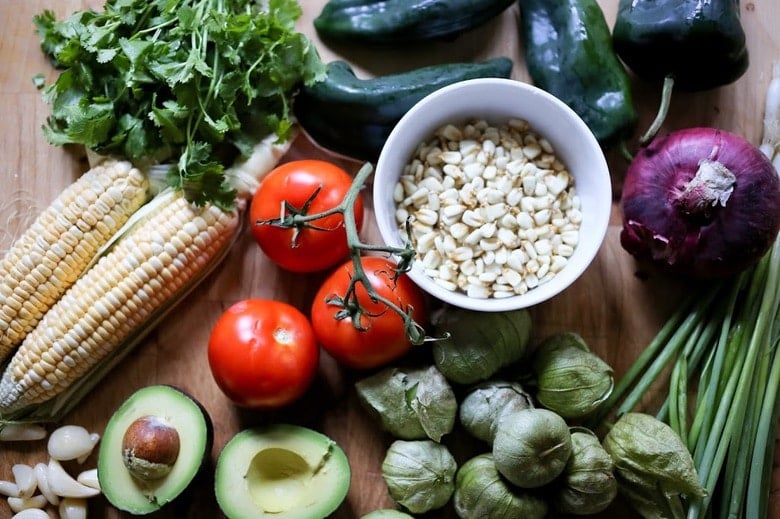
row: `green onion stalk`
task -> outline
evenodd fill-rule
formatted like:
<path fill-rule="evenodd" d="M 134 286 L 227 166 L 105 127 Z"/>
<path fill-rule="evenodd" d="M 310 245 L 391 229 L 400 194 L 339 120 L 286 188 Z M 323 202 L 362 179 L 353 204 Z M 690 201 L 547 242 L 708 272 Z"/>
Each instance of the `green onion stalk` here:
<path fill-rule="evenodd" d="M 688 502 L 688 519 L 708 517 L 762 519 L 767 518 L 780 397 L 780 289 L 780 239 L 779 235 L 770 249 L 756 265 L 736 276 L 691 295 L 669 319 L 619 381 L 610 398 L 589 424 L 597 428 L 613 410 L 618 417 L 639 407 L 664 375 L 665 398 L 655 417 L 669 424 L 689 449 L 706 496 Z M 766 99 L 763 139 L 760 148 L 780 170 L 780 66 L 779 62 L 774 68 Z"/>

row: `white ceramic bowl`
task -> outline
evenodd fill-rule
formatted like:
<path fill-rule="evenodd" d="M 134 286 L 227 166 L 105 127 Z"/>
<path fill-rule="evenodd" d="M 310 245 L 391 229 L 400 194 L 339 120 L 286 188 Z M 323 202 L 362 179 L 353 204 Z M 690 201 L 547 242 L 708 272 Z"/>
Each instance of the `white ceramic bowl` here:
<path fill-rule="evenodd" d="M 499 298 L 477 298 L 441 287 L 423 271 L 417 260 L 408 274 L 421 288 L 439 300 L 458 307 L 482 311 L 503 311 L 533 306 L 551 298 L 570 286 L 588 267 L 596 255 L 605 237 L 611 210 L 612 197 L 609 171 L 602 149 L 584 122 L 567 105 L 548 93 L 529 84 L 514 80 L 489 78 L 463 81 L 440 89 L 427 96 L 409 110 L 390 134 L 378 159 L 373 184 L 374 211 L 379 231 L 386 245 L 401 246 L 403 241 L 395 219 L 396 204 L 393 200 L 394 188 L 405 166 L 411 159 L 416 147 L 422 142 L 430 139 L 436 129 L 448 123 L 459 124 L 471 119 L 486 119 L 490 124 L 501 125 L 513 117 L 527 120 L 532 130 L 549 141 L 574 178 L 576 193 L 580 197 L 583 219 L 580 225 L 579 241 L 566 266 L 551 279 L 521 295 Z"/>

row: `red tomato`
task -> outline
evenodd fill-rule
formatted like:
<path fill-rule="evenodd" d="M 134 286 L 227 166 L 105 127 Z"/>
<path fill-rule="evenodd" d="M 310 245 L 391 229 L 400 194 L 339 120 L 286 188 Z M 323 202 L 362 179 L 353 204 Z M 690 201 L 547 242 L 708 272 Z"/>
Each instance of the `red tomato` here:
<path fill-rule="evenodd" d="M 369 369 L 386 364 L 404 355 L 412 347 L 404 328 L 404 322 L 400 315 L 380 302 L 371 300 L 364 286 L 358 282 L 355 292 L 360 305 L 365 311 L 360 322 L 364 330 L 355 329 L 352 318 L 336 319 L 335 314 L 342 308 L 326 301 L 332 297 L 343 297 L 354 272 L 354 266 L 351 260 L 335 270 L 323 283 L 314 299 L 311 314 L 312 322 L 316 336 L 323 348 L 339 362 L 352 368 Z M 395 283 L 392 278 L 395 263 L 382 257 L 362 257 L 362 265 L 371 285 L 378 294 L 392 301 L 402 309 L 413 308 L 412 317 L 419 324 L 423 324 L 426 317 L 424 295 L 408 276 L 402 274 Z"/>
<path fill-rule="evenodd" d="M 273 300 L 247 299 L 234 304 L 221 315 L 211 333 L 208 345 L 208 359 L 213 377 L 220 389 L 236 404 L 248 408 L 277 408 L 295 401 L 308 389 L 317 371 L 319 356 L 319 348 L 311 324 L 304 314 L 289 304 Z"/>
<path fill-rule="evenodd" d="M 264 178 L 252 199 L 249 214 L 252 232 L 256 241 L 267 256 L 275 263 L 286 270 L 303 273 L 321 271 L 332 267 L 345 258 L 348 252 L 343 214 L 337 213 L 314 220 L 306 226 L 288 227 L 256 223 L 280 218 L 285 202 L 291 206 L 293 211 L 313 215 L 330 210 L 341 204 L 354 179 L 344 170 L 334 164 L 322 160 L 304 159 L 287 162 L 277 167 Z M 362 196 L 359 194 L 354 204 L 355 224 L 358 231 L 362 228 L 364 207 Z M 291 214 L 291 210 L 285 210 L 285 214 Z"/>

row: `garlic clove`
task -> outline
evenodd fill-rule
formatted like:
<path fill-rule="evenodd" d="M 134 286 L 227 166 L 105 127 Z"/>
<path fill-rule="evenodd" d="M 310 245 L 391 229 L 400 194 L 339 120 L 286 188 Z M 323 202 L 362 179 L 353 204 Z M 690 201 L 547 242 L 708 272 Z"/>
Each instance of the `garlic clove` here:
<path fill-rule="evenodd" d="M 87 501 L 83 498 L 63 498 L 60 503 L 58 510 L 60 519 L 87 519 Z"/>
<path fill-rule="evenodd" d="M 7 501 L 9 506 L 13 512 L 18 513 L 24 510 L 31 509 L 43 509 L 47 504 L 47 500 L 43 495 L 39 494 L 28 498 L 9 497 Z"/>
<path fill-rule="evenodd" d="M 97 470 L 96 468 L 82 471 L 76 478 L 78 482 L 84 485 L 95 489 L 100 490 L 100 484 L 98 479 Z"/>
<path fill-rule="evenodd" d="M 20 497 L 20 492 L 18 486 L 13 482 L 4 480 L 0 480 L 0 495 L 8 497 Z"/>
<path fill-rule="evenodd" d="M 100 491 L 82 484 L 75 480 L 71 475 L 67 473 L 58 460 L 51 458 L 48 465 L 49 473 L 49 489 L 55 494 L 60 497 L 90 497 L 98 495 Z"/>
<path fill-rule="evenodd" d="M 55 506 L 59 504 L 60 498 L 50 489 L 48 473 L 49 475 L 48 465 L 42 462 L 35 465 L 34 470 L 37 482 L 38 488 L 50 504 Z"/>
<path fill-rule="evenodd" d="M 71 460 L 75 459 L 82 460 L 86 459 L 92 451 L 97 442 L 96 435 L 91 435 L 84 427 L 73 425 L 66 425 L 60 427 L 53 431 L 49 437 L 48 444 L 48 452 L 51 457 L 60 461 Z"/>
<path fill-rule="evenodd" d="M 49 519 L 49 514 L 45 511 L 41 509 L 37 508 L 29 508 L 17 513 L 13 515 L 11 519 Z"/>
<path fill-rule="evenodd" d="M 37 481 L 33 467 L 28 465 L 19 463 L 12 466 L 12 472 L 18 489 L 20 498 L 30 498 L 34 493 L 37 487 Z"/>
<path fill-rule="evenodd" d="M 57 459 L 51 458 L 48 464 L 48 481 L 51 492 L 62 498 L 68 497 L 81 498 L 93 497 L 99 494 L 99 490 L 89 487 L 80 483 L 67 473 Z"/>
<path fill-rule="evenodd" d="M 33 441 L 43 439 L 46 437 L 46 430 L 41 425 L 22 423 L 10 423 L 0 427 L 0 441 Z"/>
<path fill-rule="evenodd" d="M 79 464 L 83 464 L 89 456 L 94 448 L 100 440 L 100 435 L 96 433 L 91 433 L 89 438 L 92 443 L 92 449 L 76 459 Z"/>

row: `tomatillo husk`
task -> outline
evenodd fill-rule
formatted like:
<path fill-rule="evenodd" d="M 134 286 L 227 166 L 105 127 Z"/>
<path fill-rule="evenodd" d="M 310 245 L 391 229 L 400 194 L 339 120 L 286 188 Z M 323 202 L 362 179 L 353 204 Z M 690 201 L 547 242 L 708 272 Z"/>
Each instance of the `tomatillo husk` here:
<path fill-rule="evenodd" d="M 614 475 L 614 464 L 611 457 L 603 447 L 594 433 L 584 428 L 579 428 L 571 432 L 572 444 L 572 453 L 561 477 L 560 485 L 554 493 L 553 498 L 556 509 L 564 513 L 579 515 L 587 515 L 599 513 L 607 508 L 613 501 L 617 494 L 617 482 Z"/>
<path fill-rule="evenodd" d="M 610 395 L 614 387 L 613 369 L 597 355 L 590 351 L 586 343 L 577 333 L 565 332 L 548 337 L 535 350 L 532 360 L 532 367 L 536 382 L 536 397 L 540 404 L 567 419 L 577 419 L 585 417 L 596 410 Z"/>
<path fill-rule="evenodd" d="M 476 456 L 465 462 L 457 472 L 453 502 L 456 513 L 460 519 L 541 519 L 547 516 L 549 507 L 546 501 L 533 493 L 511 485 L 497 471 L 492 453 L 485 453 Z"/>
<path fill-rule="evenodd" d="M 488 313 L 456 308 L 447 307 L 434 314 L 432 319 L 438 339 L 431 344 L 435 365 L 447 379 L 459 384 L 471 384 L 486 380 L 492 376 L 499 370 L 525 358 L 531 334 L 531 322 L 530 313 L 525 309 L 510 311 Z"/>
<path fill-rule="evenodd" d="M 612 427 L 603 440 L 602 445 L 612 458 L 615 465 L 615 474 L 619 491 L 636 510 L 646 517 L 685 517 L 683 500 L 706 496 L 706 491 L 701 484 L 690 452 L 675 431 L 665 423 L 648 414 L 632 412 L 622 415 Z"/>
<path fill-rule="evenodd" d="M 457 415 L 457 404 L 456 397 L 449 383 L 434 366 L 405 368 L 393 367 L 384 369 L 375 374 L 359 380 L 355 385 L 359 399 L 372 417 L 379 422 L 382 429 L 399 439 L 411 440 L 428 438 L 438 442 L 446 434 L 452 431 Z"/>
<path fill-rule="evenodd" d="M 459 420 L 464 429 L 473 436 L 492 445 L 497 425 L 503 414 L 533 407 L 532 398 L 519 383 L 500 380 L 484 382 L 472 388 L 462 400 L 459 409 Z"/>
<path fill-rule="evenodd" d="M 454 491 L 454 483 L 457 466 L 456 460 L 445 446 L 430 440 L 396 440 L 389 446 L 381 467 L 383 476 L 391 498 L 411 513 L 423 513 L 440 508 L 449 501 Z"/>

